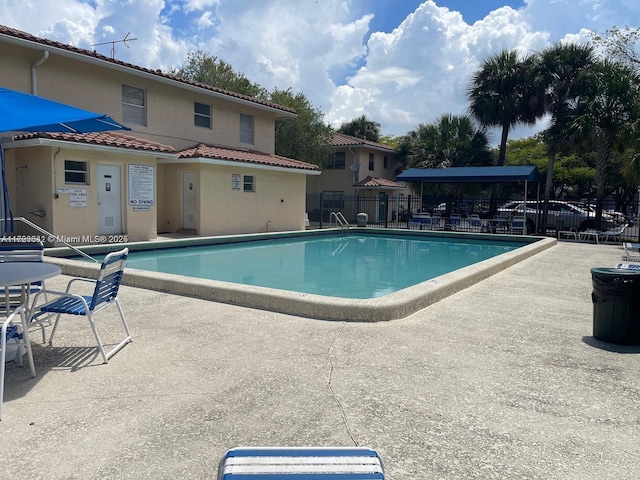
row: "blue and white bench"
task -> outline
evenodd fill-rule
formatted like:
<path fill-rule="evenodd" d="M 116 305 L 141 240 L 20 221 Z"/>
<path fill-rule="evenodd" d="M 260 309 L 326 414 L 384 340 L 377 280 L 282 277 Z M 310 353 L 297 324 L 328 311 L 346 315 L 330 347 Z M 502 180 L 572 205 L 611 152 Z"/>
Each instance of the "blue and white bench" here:
<path fill-rule="evenodd" d="M 375 450 L 362 447 L 239 447 L 228 450 L 220 461 L 217 480 L 301 480 L 305 479 L 326 480 L 384 480 L 383 462 Z"/>

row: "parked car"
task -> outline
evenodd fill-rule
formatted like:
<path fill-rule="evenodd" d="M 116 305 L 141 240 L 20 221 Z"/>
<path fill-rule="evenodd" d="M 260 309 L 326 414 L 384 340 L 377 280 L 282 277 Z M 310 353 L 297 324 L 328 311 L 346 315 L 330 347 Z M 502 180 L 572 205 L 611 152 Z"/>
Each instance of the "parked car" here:
<path fill-rule="evenodd" d="M 549 204 L 547 222 L 547 228 L 555 230 L 568 230 L 572 228 L 582 231 L 595 227 L 595 212 L 564 201 L 550 200 Z M 541 219 L 543 207 L 542 202 L 538 203 L 534 201 L 530 201 L 526 202 L 526 213 L 523 201 L 513 201 L 505 204 L 498 209 L 498 214 L 505 217 L 522 216 L 526 216 L 527 232 L 537 232 L 537 224 Z M 603 213 L 602 220 L 602 228 L 606 230 L 613 229 L 616 223 L 610 215 Z"/>
<path fill-rule="evenodd" d="M 607 209 L 603 209 L 603 214 L 609 215 L 618 226 L 624 223 L 627 223 L 627 219 L 624 213 L 613 210 Z M 594 213 L 595 216 L 596 209 L 595 205 L 584 203 L 574 203 L 579 207 Z"/>

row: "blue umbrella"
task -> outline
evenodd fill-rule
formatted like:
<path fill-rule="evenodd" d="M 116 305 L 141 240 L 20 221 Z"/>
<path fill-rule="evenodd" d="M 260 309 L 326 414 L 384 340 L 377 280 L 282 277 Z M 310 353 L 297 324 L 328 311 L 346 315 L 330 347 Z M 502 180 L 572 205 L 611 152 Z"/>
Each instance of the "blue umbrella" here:
<path fill-rule="evenodd" d="M 27 94 L 0 87 L 0 133 L 15 132 L 46 132 L 83 133 L 116 130 L 131 130 L 104 114 L 95 113 L 40 97 Z M 6 231 L 7 219 L 12 218 L 6 184 L 4 161 L 0 145 L 0 157 L 3 193 L 2 198 L 4 223 L 2 230 Z"/>
<path fill-rule="evenodd" d="M 121 124 L 104 114 L 95 113 L 64 104 L 52 101 L 44 98 L 23 93 L 0 87 L 0 132 L 50 132 L 83 133 L 113 130 L 130 130 L 129 128 Z"/>

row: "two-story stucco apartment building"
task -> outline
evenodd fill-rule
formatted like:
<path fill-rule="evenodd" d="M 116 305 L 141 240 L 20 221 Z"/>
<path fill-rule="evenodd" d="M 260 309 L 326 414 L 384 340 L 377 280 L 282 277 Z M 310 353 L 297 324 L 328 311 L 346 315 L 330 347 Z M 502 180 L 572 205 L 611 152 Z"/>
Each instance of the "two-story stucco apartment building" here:
<path fill-rule="evenodd" d="M 332 141 L 334 152 L 327 162 L 321 176 L 308 176 L 307 181 L 308 198 L 323 194 L 325 206 L 330 205 L 333 209 L 342 211 L 350 220 L 358 212 L 368 213 L 370 219 L 377 221 L 384 221 L 383 215 L 387 215 L 386 210 L 378 207 L 392 197 L 394 205 L 401 205 L 408 189 L 404 184 L 396 181 L 396 177 L 403 165 L 398 159 L 398 151 L 391 146 L 339 133 L 333 133 Z M 378 197 L 380 202 L 370 201 L 350 208 L 346 206 L 352 198 L 359 195 L 366 198 Z M 313 210 L 315 204 L 311 204 L 308 209 Z M 391 210 L 387 213 L 391 217 Z"/>
<path fill-rule="evenodd" d="M 304 229 L 307 176 L 321 174 L 315 165 L 275 155 L 275 121 L 281 118 L 295 118 L 295 112 L 289 108 L 197 83 L 107 57 L 91 51 L 40 38 L 0 25 L 0 86 L 53 100 L 98 113 L 105 113 L 132 131 L 87 134 L 33 133 L 18 135 L 13 132 L 0 132 L 5 157 L 7 185 L 14 216 L 22 216 L 58 236 L 71 237 L 125 233 L 130 241 L 153 239 L 158 233 L 186 231 L 202 235 L 216 235 Z"/>

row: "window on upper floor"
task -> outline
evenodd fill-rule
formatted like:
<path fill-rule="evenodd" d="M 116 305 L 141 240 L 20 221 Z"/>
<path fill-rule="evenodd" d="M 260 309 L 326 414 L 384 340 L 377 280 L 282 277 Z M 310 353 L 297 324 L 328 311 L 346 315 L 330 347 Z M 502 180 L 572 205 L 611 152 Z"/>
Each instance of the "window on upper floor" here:
<path fill-rule="evenodd" d="M 389 163 L 388 156 L 383 156 L 383 167 L 384 169 L 388 169 Z"/>
<path fill-rule="evenodd" d="M 250 115 L 240 114 L 240 143 L 254 144 L 254 117 Z"/>
<path fill-rule="evenodd" d="M 122 85 L 122 96 L 123 118 L 124 124 L 128 123 L 146 126 L 146 105 L 145 90 L 143 89 L 126 85 Z"/>
<path fill-rule="evenodd" d="M 373 171 L 375 166 L 374 161 L 374 154 L 369 154 L 369 158 L 368 169 L 371 171 Z"/>
<path fill-rule="evenodd" d="M 255 176 L 245 175 L 243 177 L 243 191 L 246 192 L 255 192 Z"/>
<path fill-rule="evenodd" d="M 64 171 L 65 179 L 65 184 L 88 184 L 88 165 L 86 161 L 65 160 L 65 173 Z"/>
<path fill-rule="evenodd" d="M 210 105 L 194 102 L 194 125 L 198 127 L 208 128 L 210 129 L 212 124 L 211 121 L 211 107 Z"/>
<path fill-rule="evenodd" d="M 333 155 L 329 156 L 327 163 L 327 169 L 345 169 L 345 158 L 346 160 L 345 152 L 335 152 Z"/>

